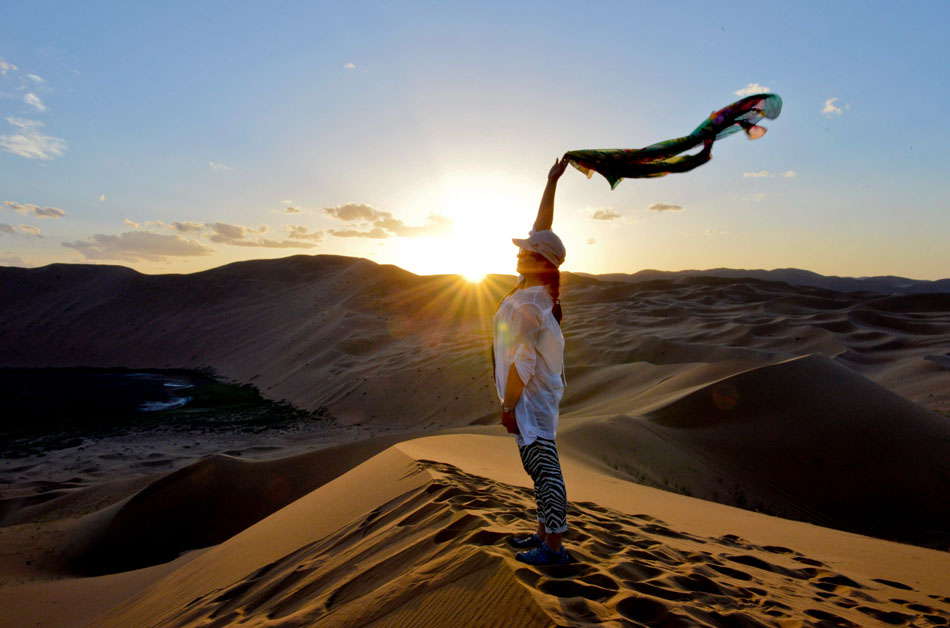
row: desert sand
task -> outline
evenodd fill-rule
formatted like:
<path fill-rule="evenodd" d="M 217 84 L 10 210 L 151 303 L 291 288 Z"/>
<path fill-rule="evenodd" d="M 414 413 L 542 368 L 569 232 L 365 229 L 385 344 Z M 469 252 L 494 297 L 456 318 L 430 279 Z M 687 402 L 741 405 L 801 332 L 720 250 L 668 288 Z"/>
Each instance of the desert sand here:
<path fill-rule="evenodd" d="M 0 366 L 211 367 L 231 381 L 253 383 L 271 398 L 331 412 L 333 425 L 259 435 L 148 433 L 85 440 L 80 446 L 0 463 L 0 626 L 553 626 L 560 625 L 651 626 L 948 625 L 950 616 L 950 294 L 847 293 L 756 279 L 691 277 L 632 283 L 565 274 L 562 290 L 568 385 L 558 437 L 570 504 L 567 545 L 579 560 L 571 566 L 533 568 L 516 561 L 504 538 L 532 527 L 534 503 L 513 441 L 496 422 L 487 351 L 491 313 L 514 278 L 495 275 L 474 286 L 452 276 L 423 277 L 366 260 L 329 256 L 296 256 L 279 260 L 244 262 L 190 275 L 145 276 L 121 267 L 54 265 L 38 269 L 0 268 Z"/>

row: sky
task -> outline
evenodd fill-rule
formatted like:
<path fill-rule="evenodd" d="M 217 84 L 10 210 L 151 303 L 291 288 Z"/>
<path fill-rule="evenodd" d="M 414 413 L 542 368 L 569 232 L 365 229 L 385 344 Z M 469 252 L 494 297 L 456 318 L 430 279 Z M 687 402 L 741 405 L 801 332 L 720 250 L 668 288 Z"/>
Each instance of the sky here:
<path fill-rule="evenodd" d="M 0 265 L 35 267 L 57 262 L 125 265 L 145 273 L 189 273 L 240 260 L 323 254 L 365 257 L 422 274 L 459 273 L 475 279 L 486 273 L 515 273 L 514 237 L 527 236 L 553 159 L 573 148 L 635 148 L 689 133 L 710 113 L 749 93 L 777 92 L 785 106 L 764 137 L 752 142 L 740 134 L 715 142 L 712 161 L 689 173 L 623 181 L 614 192 L 599 174 L 589 180 L 572 167 L 560 178 L 553 227 L 568 248 L 564 271 L 601 273 L 717 268 L 799 268 L 841 276 L 898 275 L 921 279 L 950 277 L 950 141 L 948 2 L 615 2 L 251 2 L 73 3 L 8 0 L 0 5 Z"/>

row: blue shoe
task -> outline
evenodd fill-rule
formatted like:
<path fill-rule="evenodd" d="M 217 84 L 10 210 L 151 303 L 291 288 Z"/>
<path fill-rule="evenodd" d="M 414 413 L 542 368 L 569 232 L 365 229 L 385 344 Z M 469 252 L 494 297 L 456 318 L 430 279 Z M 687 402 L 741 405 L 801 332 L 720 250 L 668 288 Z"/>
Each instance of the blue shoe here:
<path fill-rule="evenodd" d="M 559 551 L 555 551 L 549 548 L 544 542 L 534 548 L 534 549 L 516 554 L 516 559 L 522 562 L 533 565 L 554 565 L 567 564 L 573 562 L 573 557 L 562 547 Z"/>
<path fill-rule="evenodd" d="M 514 537 L 516 536 L 509 537 L 506 542 L 512 547 L 516 549 L 523 549 L 536 547 L 542 543 L 541 539 L 538 534 L 534 533 L 529 535 Z"/>

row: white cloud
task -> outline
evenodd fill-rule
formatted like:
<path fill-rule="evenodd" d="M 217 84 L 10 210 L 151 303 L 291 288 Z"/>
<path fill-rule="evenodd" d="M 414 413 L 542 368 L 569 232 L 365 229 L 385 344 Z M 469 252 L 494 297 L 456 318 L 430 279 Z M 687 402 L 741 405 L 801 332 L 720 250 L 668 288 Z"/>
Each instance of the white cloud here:
<path fill-rule="evenodd" d="M 30 92 L 25 95 L 23 100 L 27 104 L 37 109 L 38 111 L 43 112 L 47 110 L 46 106 L 40 98 L 34 93 Z"/>
<path fill-rule="evenodd" d="M 209 168 L 214 171 L 228 171 L 233 170 L 233 168 L 224 164 L 212 161 L 208 161 Z"/>
<path fill-rule="evenodd" d="M 338 230 L 329 230 L 330 234 L 337 237 L 361 237 L 377 239 L 384 239 L 390 237 L 391 234 L 378 227 L 372 228 L 374 229 L 364 231 L 352 229 Z"/>
<path fill-rule="evenodd" d="M 42 218 L 61 218 L 66 215 L 63 210 L 53 207 L 43 207 L 30 203 L 20 203 L 12 201 L 2 201 L 4 205 L 24 215 L 30 215 Z"/>
<path fill-rule="evenodd" d="M 330 234 L 340 237 L 351 237 L 384 238 L 392 236 L 413 237 L 442 234 L 447 232 L 451 226 L 452 222 L 449 218 L 438 215 L 430 215 L 427 219 L 427 224 L 420 226 L 408 226 L 401 220 L 393 217 L 390 212 L 382 211 L 365 204 L 349 203 L 344 205 L 323 209 L 326 214 L 341 220 L 351 222 L 368 223 L 368 229 L 360 230 L 355 229 L 335 230 L 330 230 Z"/>
<path fill-rule="evenodd" d="M 796 178 L 797 176 L 797 172 L 793 170 L 788 170 L 781 175 L 785 178 Z"/>
<path fill-rule="evenodd" d="M 335 207 L 325 208 L 324 212 L 329 215 L 344 221 L 371 221 L 383 217 L 391 215 L 387 212 L 382 212 L 364 204 L 349 203 Z"/>
<path fill-rule="evenodd" d="M 42 237 L 40 228 L 30 225 L 12 225 L 4 223 L 0 223 L 0 233 L 5 233 L 11 235 L 21 234 L 38 237 Z"/>
<path fill-rule="evenodd" d="M 18 69 L 17 66 L 8 62 L 3 59 L 0 59 L 0 76 L 5 75 L 10 71 L 14 71 Z"/>
<path fill-rule="evenodd" d="M 742 177 L 751 178 L 765 178 L 775 176 L 767 170 L 760 170 L 762 171 L 750 172 L 744 172 Z"/>
<path fill-rule="evenodd" d="M 679 211 L 683 209 L 681 205 L 661 203 L 653 203 L 647 209 L 655 211 Z"/>
<path fill-rule="evenodd" d="M 343 65 L 344 70 L 345 69 L 350 70 L 357 68 L 355 64 L 351 62 L 348 62 Z"/>
<path fill-rule="evenodd" d="M 196 241 L 185 239 L 177 235 L 158 234 L 142 231 L 133 231 L 117 235 L 95 234 L 90 239 L 62 243 L 63 247 L 73 248 L 79 252 L 87 259 L 123 260 L 133 262 L 144 261 L 163 262 L 168 257 L 181 257 L 202 256 L 212 254 L 214 250 Z"/>
<path fill-rule="evenodd" d="M 170 227 L 177 231 L 185 233 L 192 232 L 199 232 L 206 226 L 202 223 L 196 222 L 184 222 L 176 221 L 171 223 Z"/>
<path fill-rule="evenodd" d="M 621 214 L 611 209 L 600 209 L 593 212 L 592 218 L 596 220 L 610 221 L 621 217 Z"/>
<path fill-rule="evenodd" d="M 38 84 L 42 84 L 46 83 L 45 79 L 44 79 L 38 75 L 30 73 L 29 73 L 25 75 L 28 77 L 27 78 Z"/>
<path fill-rule="evenodd" d="M 47 160 L 60 156 L 65 152 L 67 145 L 63 139 L 44 135 L 37 130 L 45 125 L 38 121 L 14 117 L 6 117 L 8 123 L 18 128 L 19 132 L 12 135 L 0 135 L 0 149 L 26 158 Z"/>
<path fill-rule="evenodd" d="M 101 202 L 107 200 L 107 196 L 105 194 L 101 194 L 98 198 L 99 201 Z"/>
<path fill-rule="evenodd" d="M 279 241 L 261 237 L 251 237 L 267 232 L 268 228 L 265 224 L 256 229 L 247 226 L 216 222 L 205 226 L 211 229 L 214 233 L 208 238 L 213 242 L 237 246 L 273 248 L 311 248 L 317 245 L 313 243 L 290 240 Z"/>
<path fill-rule="evenodd" d="M 125 224 L 135 229 L 140 229 L 142 226 L 142 224 L 131 220 L 127 218 L 126 217 L 123 221 Z"/>
<path fill-rule="evenodd" d="M 745 96 L 754 94 L 771 92 L 770 88 L 761 85 L 757 83 L 749 83 L 746 87 L 739 89 L 733 93 L 740 96 Z"/>
<path fill-rule="evenodd" d="M 838 115 L 842 115 L 843 109 L 834 103 L 840 99 L 836 97 L 826 99 L 823 109 L 822 108 L 821 113 L 827 116 Z M 851 105 L 845 105 L 845 108 L 849 108 Z"/>
<path fill-rule="evenodd" d="M 310 231 L 308 227 L 301 225 L 291 225 L 287 227 L 289 233 L 288 237 L 292 239 L 298 239 L 318 241 L 323 239 L 324 235 L 324 231 Z"/>

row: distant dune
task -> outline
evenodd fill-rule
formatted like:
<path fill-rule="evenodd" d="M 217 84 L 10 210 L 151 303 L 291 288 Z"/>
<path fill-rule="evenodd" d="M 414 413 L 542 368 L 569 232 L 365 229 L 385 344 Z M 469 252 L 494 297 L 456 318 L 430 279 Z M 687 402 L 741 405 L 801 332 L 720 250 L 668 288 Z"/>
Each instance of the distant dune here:
<path fill-rule="evenodd" d="M 749 278 L 783 282 L 792 285 L 808 286 L 843 292 L 872 292 L 902 294 L 950 293 L 950 278 L 932 281 L 926 280 L 919 280 L 896 276 L 844 277 L 823 275 L 810 271 L 792 268 L 767 270 L 758 270 L 718 268 L 703 270 L 663 271 L 649 269 L 630 274 L 616 273 L 597 275 L 582 273 L 583 275 L 609 281 L 634 282 L 692 277 Z"/>
<path fill-rule="evenodd" d="M 531 523 L 531 499 L 514 445 L 498 426 L 488 353 L 492 313 L 515 278 L 492 275 L 476 286 L 452 275 L 423 276 L 356 258 L 299 255 L 282 259 L 247 261 L 188 275 L 143 275 L 124 267 L 56 264 L 34 269 L 0 267 L 0 366 L 204 367 L 307 409 L 326 407 L 344 429 L 366 429 L 375 439 L 325 443 L 312 452 L 259 446 L 189 455 L 168 436 L 150 442 L 152 460 L 135 459 L 136 443 L 91 443 L 50 456 L 0 464 L 0 603 L 6 610 L 0 625 L 114 626 L 301 625 L 609 625 L 614 626 L 947 625 L 950 619 L 950 355 L 950 292 L 896 278 L 823 278 L 799 271 L 714 271 L 602 276 L 564 274 L 562 288 L 568 386 L 558 433 L 574 524 L 567 542 L 582 561 L 566 569 L 533 569 L 515 562 L 503 538 Z"/>

